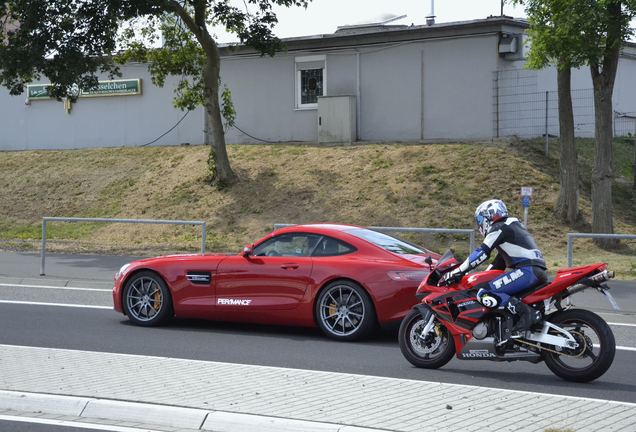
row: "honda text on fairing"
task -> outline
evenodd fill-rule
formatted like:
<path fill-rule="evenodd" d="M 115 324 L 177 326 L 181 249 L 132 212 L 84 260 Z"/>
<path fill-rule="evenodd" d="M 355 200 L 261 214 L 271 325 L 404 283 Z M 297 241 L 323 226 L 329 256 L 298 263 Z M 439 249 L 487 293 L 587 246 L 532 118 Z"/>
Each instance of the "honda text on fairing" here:
<path fill-rule="evenodd" d="M 328 336 L 342 340 L 353 340 L 368 335 L 376 325 L 400 321 L 412 308 L 418 284 L 428 273 L 427 259 L 437 260 L 439 255 L 388 235 L 356 226 L 325 224 L 287 226 L 245 247 L 242 253 L 231 255 L 174 255 L 137 261 L 124 265 L 116 275 L 113 296 L 115 310 L 124 313 L 133 323 L 144 326 L 158 325 L 173 317 L 318 327 Z"/>
<path fill-rule="evenodd" d="M 544 361 L 550 370 L 558 376 L 569 381 L 586 382 L 596 379 L 606 372 L 612 364 L 615 353 L 615 339 L 610 327 L 602 318 L 590 311 L 571 308 L 569 296 L 591 287 L 606 295 L 614 307 L 618 308 L 605 283 L 614 274 L 602 263 L 558 270 L 553 281 L 520 294 L 522 301 L 540 313 L 543 318 L 529 329 L 514 333 L 512 315 L 498 309 L 488 308 L 478 301 L 474 287 L 502 275 L 501 270 L 491 270 L 464 275 L 461 280 L 444 287 L 444 275 L 459 266 L 451 251 L 443 255 L 435 266 L 431 263 L 431 271 L 418 288 L 417 296 L 423 300 L 403 319 L 399 331 L 399 342 L 402 353 L 409 362 L 420 368 L 438 368 L 450 361 L 453 355 L 462 360 L 525 361 L 536 363 Z"/>

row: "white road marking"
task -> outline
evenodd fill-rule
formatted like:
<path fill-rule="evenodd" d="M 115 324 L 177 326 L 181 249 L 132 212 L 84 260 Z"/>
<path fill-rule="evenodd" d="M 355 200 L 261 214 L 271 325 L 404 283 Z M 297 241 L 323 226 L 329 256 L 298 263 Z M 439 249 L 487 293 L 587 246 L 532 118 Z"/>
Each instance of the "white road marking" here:
<path fill-rule="evenodd" d="M 108 310 L 112 310 L 114 307 L 110 306 L 88 305 L 74 304 L 52 303 L 42 302 L 17 301 L 9 300 L 0 300 L 0 303 L 11 304 L 31 305 L 46 306 L 68 307 L 79 308 L 102 309 Z"/>
<path fill-rule="evenodd" d="M 12 284 L 0 283 L 0 287 L 22 287 L 26 288 L 47 289 L 65 290 L 84 291 L 92 291 L 111 292 L 112 289 L 88 288 L 84 287 L 78 287 L 56 286 L 39 285 L 17 284 Z"/>
<path fill-rule="evenodd" d="M 0 415 L 0 420 L 32 423 L 57 426 L 61 426 L 77 428 L 99 430 L 115 432 L 161 432 L 151 429 L 145 429 L 108 425 L 93 423 L 86 423 L 82 420 L 77 422 L 62 420 L 18 416 Z"/>
<path fill-rule="evenodd" d="M 636 327 L 636 324 L 627 323 L 623 323 L 607 322 L 608 325 L 613 326 L 621 326 Z"/>

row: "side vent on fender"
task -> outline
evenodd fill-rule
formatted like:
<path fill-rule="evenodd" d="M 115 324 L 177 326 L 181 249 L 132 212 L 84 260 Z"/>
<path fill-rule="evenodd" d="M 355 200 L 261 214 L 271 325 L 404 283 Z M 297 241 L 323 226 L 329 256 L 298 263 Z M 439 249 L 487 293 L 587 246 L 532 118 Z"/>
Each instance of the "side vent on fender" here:
<path fill-rule="evenodd" d="M 211 281 L 211 273 L 202 271 L 188 271 L 186 275 L 187 278 L 191 283 L 196 284 L 205 285 L 209 285 Z"/>

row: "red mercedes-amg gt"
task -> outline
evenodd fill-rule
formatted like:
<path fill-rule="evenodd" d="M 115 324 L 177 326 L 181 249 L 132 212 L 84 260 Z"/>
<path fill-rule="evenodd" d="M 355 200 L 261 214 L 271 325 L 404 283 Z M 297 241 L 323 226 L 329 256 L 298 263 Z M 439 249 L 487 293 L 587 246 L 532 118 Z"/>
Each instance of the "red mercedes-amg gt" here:
<path fill-rule="evenodd" d="M 415 293 L 418 285 L 428 272 L 430 266 L 424 262 L 426 257 L 439 258 L 437 254 L 385 234 L 355 226 L 327 224 L 290 226 L 273 232 L 235 255 L 177 255 L 138 260 L 125 265 L 116 273 L 113 293 L 114 309 L 125 314 L 135 325 L 150 326 L 160 324 L 170 317 L 197 318 L 218 320 L 319 327 L 323 332 L 334 339 L 352 340 L 367 336 L 375 326 L 401 320 L 416 302 Z"/>

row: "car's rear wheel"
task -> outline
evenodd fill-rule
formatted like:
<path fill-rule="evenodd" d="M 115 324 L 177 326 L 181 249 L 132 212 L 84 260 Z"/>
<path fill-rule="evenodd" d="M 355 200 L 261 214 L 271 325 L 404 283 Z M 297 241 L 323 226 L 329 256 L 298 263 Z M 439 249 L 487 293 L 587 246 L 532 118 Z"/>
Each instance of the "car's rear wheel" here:
<path fill-rule="evenodd" d="M 334 339 L 346 341 L 355 340 L 366 337 L 375 329 L 376 317 L 372 301 L 362 287 L 353 282 L 345 280 L 338 280 L 329 284 L 320 292 L 316 304 L 316 318 L 318 326 L 328 336 Z"/>
<path fill-rule="evenodd" d="M 163 323 L 172 315 L 172 300 L 166 284 L 160 276 L 153 272 L 147 271 L 143 271 L 134 275 L 126 282 L 123 293 L 123 302 L 124 312 L 133 323 L 142 326 L 155 326 Z"/>

